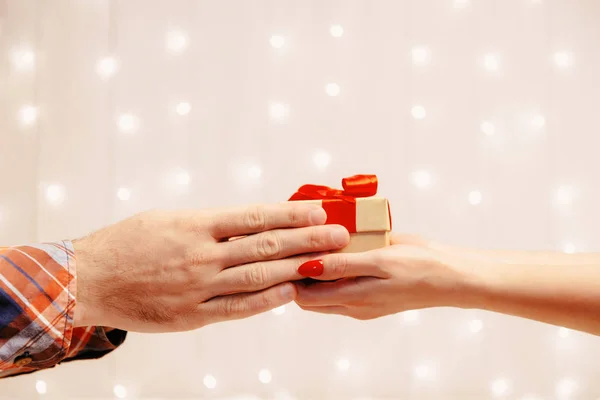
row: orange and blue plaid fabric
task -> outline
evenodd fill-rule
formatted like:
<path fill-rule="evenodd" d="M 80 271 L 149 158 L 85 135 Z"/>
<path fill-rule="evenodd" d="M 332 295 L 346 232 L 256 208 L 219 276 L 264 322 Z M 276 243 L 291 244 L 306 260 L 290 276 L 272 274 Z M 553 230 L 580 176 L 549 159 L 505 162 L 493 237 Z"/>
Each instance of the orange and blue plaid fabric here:
<path fill-rule="evenodd" d="M 126 335 L 124 331 L 95 326 L 74 328 L 73 321 L 76 304 L 76 261 L 72 243 L 67 241 L 62 242 L 0 248 L 0 378 L 28 373 L 41 369 L 50 368 L 60 363 L 74 360 L 99 358 L 117 348 L 125 339 Z"/>

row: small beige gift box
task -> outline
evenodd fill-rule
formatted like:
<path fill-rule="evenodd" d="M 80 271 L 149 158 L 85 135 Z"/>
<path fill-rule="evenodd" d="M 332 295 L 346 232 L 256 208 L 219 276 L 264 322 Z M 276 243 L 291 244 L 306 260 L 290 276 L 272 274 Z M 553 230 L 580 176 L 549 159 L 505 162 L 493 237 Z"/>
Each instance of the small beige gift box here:
<path fill-rule="evenodd" d="M 361 252 L 384 247 L 390 245 L 391 217 L 389 203 L 386 198 L 374 197 L 377 192 L 377 177 L 373 175 L 356 175 L 348 178 L 344 178 L 342 182 L 344 190 L 333 189 L 325 186 L 311 185 L 304 185 L 289 199 L 293 201 L 302 201 L 321 205 L 325 210 L 328 216 L 326 224 L 339 224 L 347 228 L 350 233 L 350 243 L 339 252 Z"/>

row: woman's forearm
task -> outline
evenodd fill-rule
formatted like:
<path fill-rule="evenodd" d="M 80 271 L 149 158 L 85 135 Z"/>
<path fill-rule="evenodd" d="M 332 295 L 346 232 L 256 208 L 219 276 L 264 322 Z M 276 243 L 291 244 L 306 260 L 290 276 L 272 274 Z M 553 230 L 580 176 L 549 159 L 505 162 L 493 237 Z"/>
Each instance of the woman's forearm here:
<path fill-rule="evenodd" d="M 481 249 L 461 247 L 434 242 L 428 242 L 429 247 L 446 252 L 460 254 L 483 259 L 492 259 L 497 262 L 511 264 L 527 264 L 551 266 L 559 266 L 596 265 L 600 264 L 600 253 L 576 253 L 572 254 L 554 251 L 526 251 L 493 249 Z"/>
<path fill-rule="evenodd" d="M 477 251 L 473 255 L 489 261 L 469 272 L 471 278 L 468 287 L 469 294 L 465 297 L 468 308 L 477 308 L 535 320 L 600 335 L 600 254 L 571 254 L 544 252 Z"/>

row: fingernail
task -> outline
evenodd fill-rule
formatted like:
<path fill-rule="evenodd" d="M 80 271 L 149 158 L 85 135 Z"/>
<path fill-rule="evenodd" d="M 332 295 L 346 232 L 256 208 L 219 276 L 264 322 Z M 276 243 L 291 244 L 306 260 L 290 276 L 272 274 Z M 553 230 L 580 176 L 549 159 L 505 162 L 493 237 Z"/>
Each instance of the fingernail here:
<path fill-rule="evenodd" d="M 310 211 L 309 216 L 309 221 L 311 225 L 321 225 L 325 224 L 327 217 L 327 215 L 324 209 L 320 207 Z"/>
<path fill-rule="evenodd" d="M 281 294 L 283 298 L 289 300 L 293 300 L 295 297 L 295 288 L 293 285 L 287 284 L 281 288 Z"/>
<path fill-rule="evenodd" d="M 323 274 L 324 268 L 322 260 L 312 260 L 302 264 L 298 269 L 299 274 L 305 277 L 314 277 L 319 276 Z"/>
<path fill-rule="evenodd" d="M 332 233 L 332 239 L 335 244 L 340 247 L 347 245 L 349 240 L 349 234 L 347 230 L 347 229 L 342 226 L 336 226 Z"/>

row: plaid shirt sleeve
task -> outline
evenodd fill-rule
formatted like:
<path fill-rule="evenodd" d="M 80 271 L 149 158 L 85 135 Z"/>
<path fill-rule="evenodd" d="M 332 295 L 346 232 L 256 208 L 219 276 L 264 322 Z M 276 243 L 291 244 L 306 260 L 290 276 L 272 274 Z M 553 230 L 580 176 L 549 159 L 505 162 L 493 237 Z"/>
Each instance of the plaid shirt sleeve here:
<path fill-rule="evenodd" d="M 41 369 L 50 368 L 62 362 L 75 360 L 100 358 L 118 347 L 125 340 L 126 332 L 119 330 L 93 326 L 77 328 L 73 328 L 73 319 L 76 302 L 76 266 L 72 242 L 65 241 L 58 243 L 40 244 L 6 248 L 0 248 L 0 378 L 28 373 Z"/>

